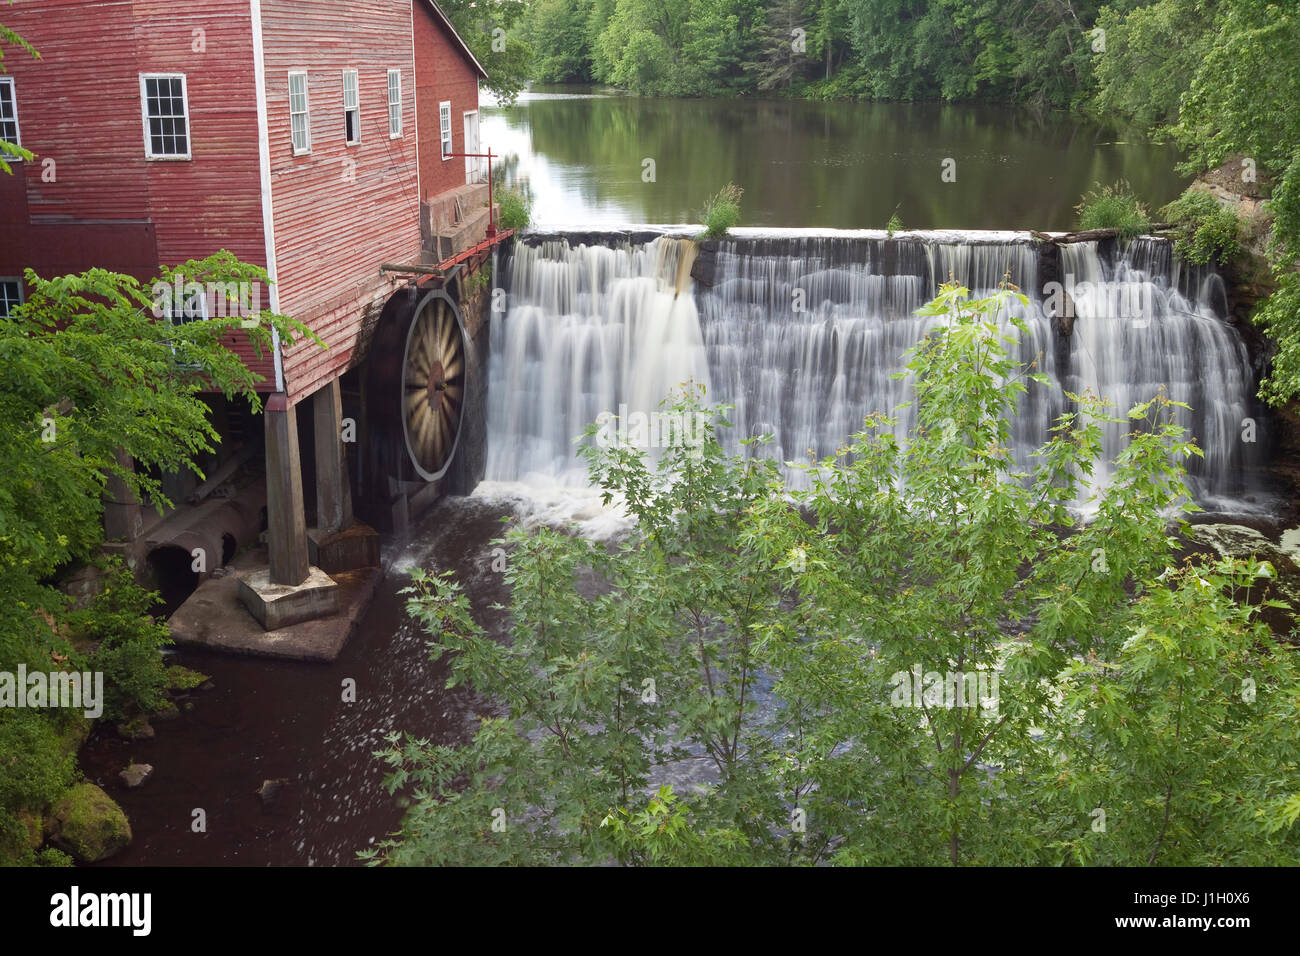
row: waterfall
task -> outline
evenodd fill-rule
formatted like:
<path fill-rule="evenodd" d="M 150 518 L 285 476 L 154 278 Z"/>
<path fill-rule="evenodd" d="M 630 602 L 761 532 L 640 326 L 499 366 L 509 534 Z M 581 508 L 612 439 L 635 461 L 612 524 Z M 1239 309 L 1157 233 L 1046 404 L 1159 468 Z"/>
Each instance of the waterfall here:
<path fill-rule="evenodd" d="M 1029 307 L 1013 306 L 1029 331 L 1020 333 L 1002 316 L 1006 332 L 1019 340 L 1012 357 L 1049 377 L 1059 388 L 1030 383 L 1013 422 L 1013 454 L 1024 469 L 1066 405 L 1062 389 L 1104 395 L 1123 411 L 1165 385 L 1171 397 L 1193 407 L 1178 418 L 1206 451 L 1205 462 L 1190 463 L 1192 491 L 1202 503 L 1226 507 L 1243 497 L 1250 448 L 1239 440 L 1243 420 L 1251 415 L 1253 380 L 1243 341 L 1227 321 L 1223 283 L 1211 269 L 1180 266 L 1162 240 L 1134 240 L 1118 252 L 1089 243 L 1062 246 L 1060 273 L 1074 333 L 1062 341 L 1040 277 L 1040 251 L 1025 235 L 949 234 L 891 239 L 860 234 L 747 236 L 718 243 L 709 287 L 689 278 L 696 246 L 683 237 L 542 237 L 517 243 L 507 266 L 508 311 L 494 318 L 491 333 L 487 480 L 584 486 L 587 479 L 573 440 L 604 411 L 652 413 L 671 390 L 688 380 L 706 386 L 709 403 L 734 405 L 722 441 L 734 453 L 744 438 L 769 433 L 775 439 L 757 452 L 793 462 L 832 454 L 875 411 L 896 419 L 901 439 L 914 423 L 910 382 L 898 377 L 904 355 L 939 319 L 914 315 L 950 276 L 983 297 L 1007 278 L 1030 298 Z M 1117 425 L 1106 432 L 1106 453 L 1112 458 L 1123 448 L 1125 430 Z M 1093 478 L 1100 487 L 1111 473 L 1105 468 Z M 802 472 L 786 470 L 793 484 L 803 480 Z"/>
<path fill-rule="evenodd" d="M 689 257 L 695 256 L 693 243 L 665 238 L 634 247 L 570 246 L 564 241 L 548 241 L 538 246 L 518 245 L 510 265 L 510 305 L 505 317 L 493 322 L 490 339 L 487 479 L 585 485 L 587 468 L 576 458 L 575 438 L 604 411 L 615 411 L 622 405 L 650 414 L 677 385 L 692 380 L 712 394 L 699 313 L 692 291 Z"/>
<path fill-rule="evenodd" d="M 1095 241 L 1062 247 L 1062 284 L 1072 292 L 1074 323 L 1065 388 L 1077 394 L 1088 390 L 1113 402 L 1116 417 L 1122 417 L 1133 404 L 1151 399 L 1163 385 L 1171 399 L 1188 404 L 1189 409 L 1176 409 L 1175 420 L 1195 438 L 1205 458 L 1187 460 L 1189 487 L 1199 504 L 1210 510 L 1239 510 L 1239 499 L 1250 490 L 1245 476 L 1257 465 L 1256 445 L 1243 440 L 1243 426 L 1252 416 L 1254 383 L 1244 341 L 1226 320 L 1226 294 L 1221 277 L 1208 267 L 1188 267 L 1173 257 L 1169 242 L 1140 237 L 1107 258 L 1100 255 Z M 1109 464 L 1123 449 L 1130 423 L 1106 426 L 1103 461 L 1093 477 L 1094 489 L 1104 486 L 1113 472 Z"/>

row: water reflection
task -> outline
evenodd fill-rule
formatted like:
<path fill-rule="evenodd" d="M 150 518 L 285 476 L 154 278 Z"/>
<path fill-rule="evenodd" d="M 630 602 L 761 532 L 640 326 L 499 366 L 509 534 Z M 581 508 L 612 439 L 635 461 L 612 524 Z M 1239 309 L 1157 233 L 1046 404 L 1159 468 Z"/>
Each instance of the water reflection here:
<path fill-rule="evenodd" d="M 524 93 L 514 106 L 484 108 L 483 143 L 504 156 L 506 181 L 527 180 L 535 197 L 534 222 L 541 225 L 597 225 L 696 222 L 703 199 L 731 180 L 745 187 L 744 224 L 882 229 L 895 209 L 909 228 L 1068 229 L 1074 224 L 1073 206 L 1091 184 L 1125 178 L 1153 209 L 1177 196 L 1188 180 L 1174 172 L 1178 151 L 1114 133 L 1084 119 L 1059 113 L 1039 115 L 1004 107 L 943 104 L 837 103 L 752 99 L 706 100 L 633 97 L 584 88 L 548 87 Z M 942 182 L 943 160 L 955 159 L 956 182 Z M 654 160 L 654 182 L 643 182 L 644 160 Z"/>

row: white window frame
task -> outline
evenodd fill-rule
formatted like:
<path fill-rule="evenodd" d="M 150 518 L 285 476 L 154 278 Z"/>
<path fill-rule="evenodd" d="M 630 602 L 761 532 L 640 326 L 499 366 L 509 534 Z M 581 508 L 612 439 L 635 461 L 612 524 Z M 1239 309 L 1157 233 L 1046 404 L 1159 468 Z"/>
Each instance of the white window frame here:
<path fill-rule="evenodd" d="M 449 154 L 454 152 L 454 144 L 451 121 L 451 101 L 440 101 L 439 106 L 440 128 L 440 142 L 443 162 L 447 161 L 452 158 Z"/>
<path fill-rule="evenodd" d="M 387 93 L 390 139 L 402 138 L 402 110 L 401 73 L 400 69 L 388 69 L 387 74 Z"/>
<path fill-rule="evenodd" d="M 189 161 L 192 157 L 192 128 L 188 106 L 188 95 L 186 73 L 139 73 L 139 81 L 142 115 L 142 124 L 146 159 L 152 161 Z M 152 149 L 152 139 L 148 103 L 147 80 L 180 79 L 183 115 L 185 130 L 186 150 L 184 154 L 155 154 Z"/>
<path fill-rule="evenodd" d="M 18 113 L 16 89 L 16 80 L 12 77 L 0 77 L 0 86 L 8 86 L 10 93 L 10 102 L 13 112 L 12 121 L 15 127 L 15 139 L 11 141 L 13 145 L 21 147 L 21 132 Z M 9 157 L 10 161 L 17 160 L 21 161 L 21 157 Z"/>
<path fill-rule="evenodd" d="M 358 70 L 353 69 L 343 70 L 343 101 L 345 125 L 345 144 L 350 146 L 359 145 L 361 141 L 361 124 Z M 347 133 L 348 122 L 347 117 L 349 112 L 355 113 L 356 124 L 355 129 L 355 138 L 348 138 Z M 349 92 L 351 92 L 351 101 L 349 104 Z M 351 82 L 351 90 L 349 90 L 349 78 Z"/>
<path fill-rule="evenodd" d="M 288 83 L 291 145 L 294 156 L 306 155 L 311 153 L 311 134 L 308 73 L 304 70 L 293 70 L 288 72 Z M 302 93 L 303 109 L 299 111 L 294 111 L 294 79 L 297 75 L 302 77 Z M 301 148 L 296 141 L 294 129 L 294 118 L 297 114 L 304 117 L 304 144 Z"/>
<path fill-rule="evenodd" d="M 22 277 L 16 276 L 0 276 L 0 284 L 7 284 L 12 283 L 16 285 L 17 289 L 17 302 L 13 305 L 21 307 L 25 300 Z M 5 310 L 8 310 L 8 305 Z"/>

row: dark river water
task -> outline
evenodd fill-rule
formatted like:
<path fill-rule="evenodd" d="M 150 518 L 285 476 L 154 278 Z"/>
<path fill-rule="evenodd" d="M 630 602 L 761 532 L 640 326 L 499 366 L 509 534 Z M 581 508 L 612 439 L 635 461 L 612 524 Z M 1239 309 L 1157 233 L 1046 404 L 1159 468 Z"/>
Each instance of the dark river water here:
<path fill-rule="evenodd" d="M 509 509 L 473 499 L 447 499 L 435 506 L 413 530 L 411 547 L 389 550 L 385 560 L 395 558 L 367 616 L 336 662 L 326 665 L 181 651 L 169 659 L 209 674 L 215 687 L 191 695 L 192 708 L 173 720 L 155 723 L 156 737 L 129 743 L 103 725 L 81 753 L 81 770 L 120 802 L 130 820 L 135 841 L 103 865 L 334 865 L 356 863 L 356 852 L 395 829 L 403 811 L 382 787 L 384 764 L 372 756 L 389 730 L 400 729 L 441 742 L 459 741 L 471 733 L 478 702 L 462 688 L 446 690 L 446 666 L 428 661 L 427 637 L 406 619 L 400 589 L 408 585 L 411 566 L 453 571 L 470 593 L 479 622 L 493 631 L 503 631 L 502 621 L 488 606 L 505 598 L 500 574 L 492 572 L 490 541 L 501 533 L 500 517 Z M 153 765 L 155 774 L 139 789 L 123 790 L 116 773 L 133 760 Z M 287 780 L 274 801 L 265 805 L 256 792 L 265 779 Z M 356 702 L 344 704 L 342 686 L 347 677 L 356 681 Z M 206 833 L 191 829 L 196 807 L 206 814 Z"/>
<path fill-rule="evenodd" d="M 1010 108 L 945 104 L 831 103 L 746 98 L 730 100 L 644 98 L 575 87 L 537 87 L 509 107 L 481 110 L 481 146 L 501 155 L 507 180 L 527 180 L 535 199 L 532 222 L 541 225 L 698 223 L 702 202 L 730 180 L 744 188 L 742 225 L 796 227 L 883 228 L 896 210 L 907 228 L 1069 229 L 1075 225 L 1073 206 L 1093 184 L 1125 179 L 1153 211 L 1178 195 L 1190 179 L 1175 172 L 1178 152 L 1062 113 L 1035 114 Z M 645 182 L 646 160 L 653 160 L 654 181 Z M 955 176 L 955 181 L 944 181 L 945 160 Z"/>

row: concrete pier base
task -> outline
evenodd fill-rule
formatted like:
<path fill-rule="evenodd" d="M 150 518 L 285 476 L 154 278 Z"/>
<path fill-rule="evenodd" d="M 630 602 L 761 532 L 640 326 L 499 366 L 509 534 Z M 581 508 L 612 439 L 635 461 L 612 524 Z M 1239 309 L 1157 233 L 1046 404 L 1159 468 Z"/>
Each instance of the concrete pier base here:
<path fill-rule="evenodd" d="M 249 612 L 240 595 L 240 577 L 266 568 L 266 552 L 256 551 L 240 555 L 232 564 L 232 573 L 222 573 L 203 582 L 167 622 L 176 645 L 200 647 L 226 653 L 283 659 L 327 662 L 336 659 L 366 613 L 383 573 L 378 567 L 332 575 L 338 602 L 337 613 L 268 630 Z"/>
<path fill-rule="evenodd" d="M 339 606 L 338 586 L 324 571 L 310 566 L 307 577 L 296 585 L 277 584 L 271 580 L 269 570 L 259 569 L 238 575 L 239 599 L 265 630 L 274 630 L 294 624 L 337 613 Z"/>
<path fill-rule="evenodd" d="M 316 528 L 307 529 L 310 562 L 331 575 L 338 573 L 380 566 L 380 536 L 374 529 L 361 522 L 353 521 L 350 526 L 341 531 L 331 532 Z"/>

